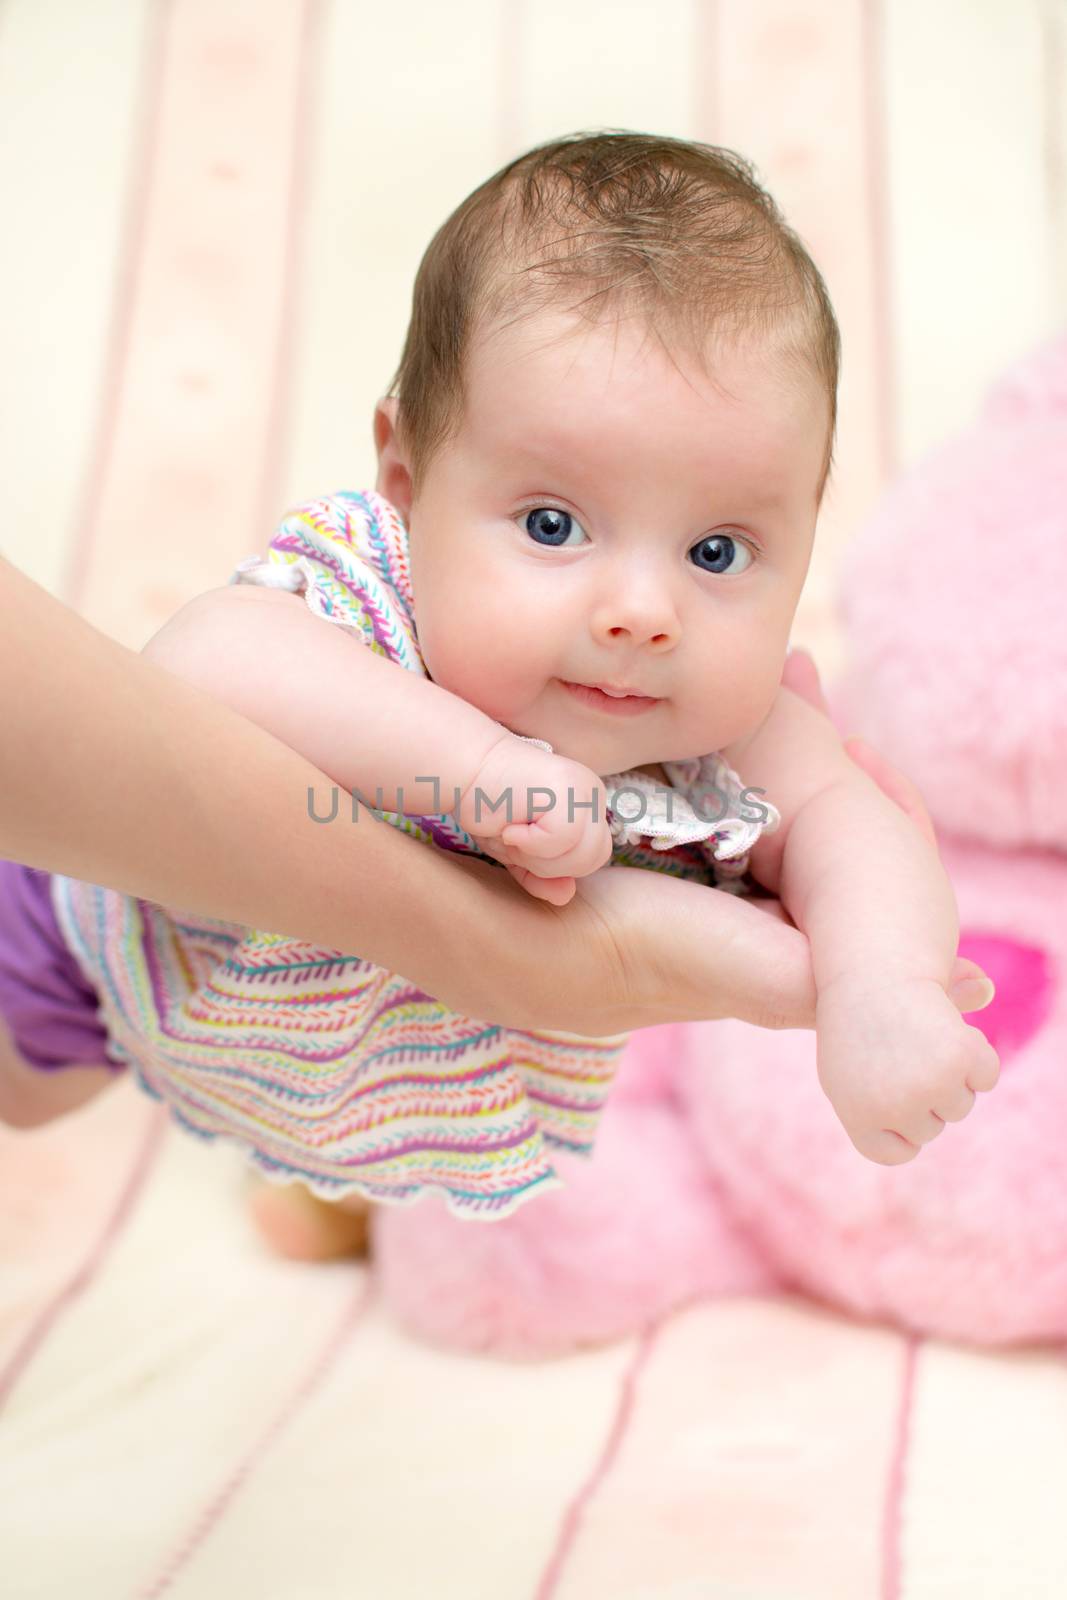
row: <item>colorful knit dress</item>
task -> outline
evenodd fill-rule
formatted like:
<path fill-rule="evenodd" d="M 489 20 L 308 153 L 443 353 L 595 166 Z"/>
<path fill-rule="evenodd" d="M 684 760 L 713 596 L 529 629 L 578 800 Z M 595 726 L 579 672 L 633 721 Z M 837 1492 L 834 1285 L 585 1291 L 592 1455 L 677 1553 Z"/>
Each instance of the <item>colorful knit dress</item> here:
<path fill-rule="evenodd" d="M 626 1035 L 594 1040 L 565 1032 L 509 1029 L 456 1013 L 400 976 L 365 960 L 289 937 L 169 910 L 100 886 L 56 875 L 52 894 L 60 931 L 98 998 L 109 1056 L 129 1066 L 144 1089 L 166 1102 L 176 1122 L 202 1138 L 235 1140 L 267 1178 L 301 1182 L 326 1199 L 356 1191 L 378 1202 L 407 1203 L 436 1190 L 456 1215 L 492 1221 L 561 1183 L 550 1158 L 556 1148 L 589 1156 Z M 407 670 L 425 675 L 417 641 L 405 528 L 396 510 L 380 494 L 340 493 L 299 508 L 284 520 L 265 554 L 240 563 L 230 582 L 254 582 L 302 593 L 313 613 Z M 778 827 L 779 813 L 763 798 L 760 820 L 747 820 L 740 778 L 715 754 L 665 766 L 670 792 L 637 772 L 606 779 L 615 860 L 743 892 L 747 853 L 760 834 Z M 415 817 L 376 813 L 433 848 L 481 854 L 452 816 Z M 732 801 L 722 821 L 707 821 L 711 791 Z M 349 826 L 349 794 L 340 790 L 339 820 Z"/>

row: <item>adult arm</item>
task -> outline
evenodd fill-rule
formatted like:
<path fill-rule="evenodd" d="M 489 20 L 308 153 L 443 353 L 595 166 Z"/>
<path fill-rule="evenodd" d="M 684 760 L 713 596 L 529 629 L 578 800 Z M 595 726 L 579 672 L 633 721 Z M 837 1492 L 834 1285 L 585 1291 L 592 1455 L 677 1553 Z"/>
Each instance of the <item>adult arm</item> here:
<path fill-rule="evenodd" d="M 769 1027 L 811 1027 L 815 1011 L 807 944 L 800 932 L 727 896 L 623 868 L 607 868 L 585 880 L 575 900 L 562 909 L 527 897 L 498 867 L 432 850 L 363 812 L 357 825 L 315 823 L 308 813 L 308 789 L 317 791 L 316 813 L 325 815 L 330 780 L 312 764 L 232 710 L 104 635 L 0 558 L 0 700 L 4 780 L 0 798 L 0 854 L 173 907 L 285 933 L 367 958 L 404 975 L 458 1010 L 509 1026 L 557 1028 L 596 1036 L 660 1022 L 735 1016 Z"/>
<path fill-rule="evenodd" d="M 4 779 L 0 800 L 0 854 L 223 920 L 290 933 L 332 949 L 351 951 L 405 975 L 456 1009 L 513 1027 L 549 1027 L 596 1035 L 662 1022 L 735 1016 L 765 1027 L 812 1027 L 815 1001 L 807 942 L 769 901 L 757 908 L 693 884 L 613 866 L 580 881 L 576 898 L 563 908 L 529 898 L 497 867 L 432 850 L 364 813 L 358 826 L 317 825 L 308 815 L 307 791 L 330 783 L 312 764 L 230 709 L 106 637 L 0 558 L 0 702 Z"/>

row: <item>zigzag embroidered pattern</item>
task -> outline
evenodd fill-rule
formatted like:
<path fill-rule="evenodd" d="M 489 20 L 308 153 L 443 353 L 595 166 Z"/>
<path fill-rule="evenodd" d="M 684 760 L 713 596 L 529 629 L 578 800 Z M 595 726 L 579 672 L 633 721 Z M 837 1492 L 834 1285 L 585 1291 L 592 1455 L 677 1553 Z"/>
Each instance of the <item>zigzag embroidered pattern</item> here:
<path fill-rule="evenodd" d="M 554 1148 L 589 1155 L 625 1037 L 597 1041 L 563 1033 L 509 1031 L 453 1012 L 400 977 L 373 964 L 272 933 L 191 917 L 93 885 L 56 876 L 52 894 L 63 934 L 98 995 L 112 1055 L 130 1066 L 146 1091 L 165 1101 L 177 1122 L 200 1138 L 237 1140 L 260 1170 L 276 1182 L 301 1181 L 326 1198 L 356 1191 L 381 1202 L 409 1203 L 427 1191 L 441 1191 L 451 1211 L 468 1218 L 495 1219 L 561 1183 L 549 1158 Z M 302 590 L 310 609 L 409 670 L 424 673 L 415 635 L 405 529 L 395 509 L 377 493 L 367 491 L 330 496 L 295 511 L 283 521 L 263 561 L 243 563 L 232 581 L 276 582 Z M 616 852 L 621 861 L 709 881 L 708 857 L 697 846 L 661 853 L 632 844 Z M 378 814 L 433 846 L 477 854 L 475 843 L 450 817 L 417 818 Z"/>

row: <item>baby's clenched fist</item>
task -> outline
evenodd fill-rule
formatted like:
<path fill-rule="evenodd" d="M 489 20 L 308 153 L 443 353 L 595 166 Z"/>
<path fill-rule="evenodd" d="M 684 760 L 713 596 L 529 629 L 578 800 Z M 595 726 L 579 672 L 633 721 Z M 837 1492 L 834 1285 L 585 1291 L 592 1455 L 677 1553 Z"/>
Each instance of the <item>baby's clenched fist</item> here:
<path fill-rule="evenodd" d="M 501 861 L 530 895 L 562 906 L 574 896 L 576 879 L 596 871 L 611 859 L 612 841 L 607 819 L 607 789 L 599 777 L 581 763 L 541 749 L 507 733 L 493 747 L 465 792 L 456 811 L 457 820 L 484 852 Z"/>
<path fill-rule="evenodd" d="M 942 1133 L 946 1122 L 963 1120 L 974 1106 L 976 1093 L 992 1090 L 1000 1074 L 997 1053 L 979 1029 L 966 1024 L 941 983 L 921 978 L 875 986 L 861 980 L 839 979 L 817 998 L 816 1041 L 819 1080 L 850 1138 L 860 1152 L 877 1163 L 893 1165 L 911 1161 L 925 1144 Z"/>

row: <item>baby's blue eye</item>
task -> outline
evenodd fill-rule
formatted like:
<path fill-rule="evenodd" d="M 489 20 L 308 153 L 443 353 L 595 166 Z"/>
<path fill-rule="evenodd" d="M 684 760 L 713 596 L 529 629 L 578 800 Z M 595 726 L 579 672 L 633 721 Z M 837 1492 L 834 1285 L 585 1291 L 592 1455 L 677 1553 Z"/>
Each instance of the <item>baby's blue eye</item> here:
<path fill-rule="evenodd" d="M 581 525 L 567 512 L 547 506 L 532 508 L 525 515 L 525 526 L 532 539 L 545 546 L 559 547 L 569 544 L 571 533 L 576 530 L 581 531 Z"/>
<path fill-rule="evenodd" d="M 745 563 L 737 571 L 745 571 L 753 559 L 750 550 L 742 543 L 725 534 L 715 534 L 701 541 L 689 552 L 691 558 L 701 570 L 718 574 L 728 573 L 735 555 L 742 554 L 745 558 Z"/>

